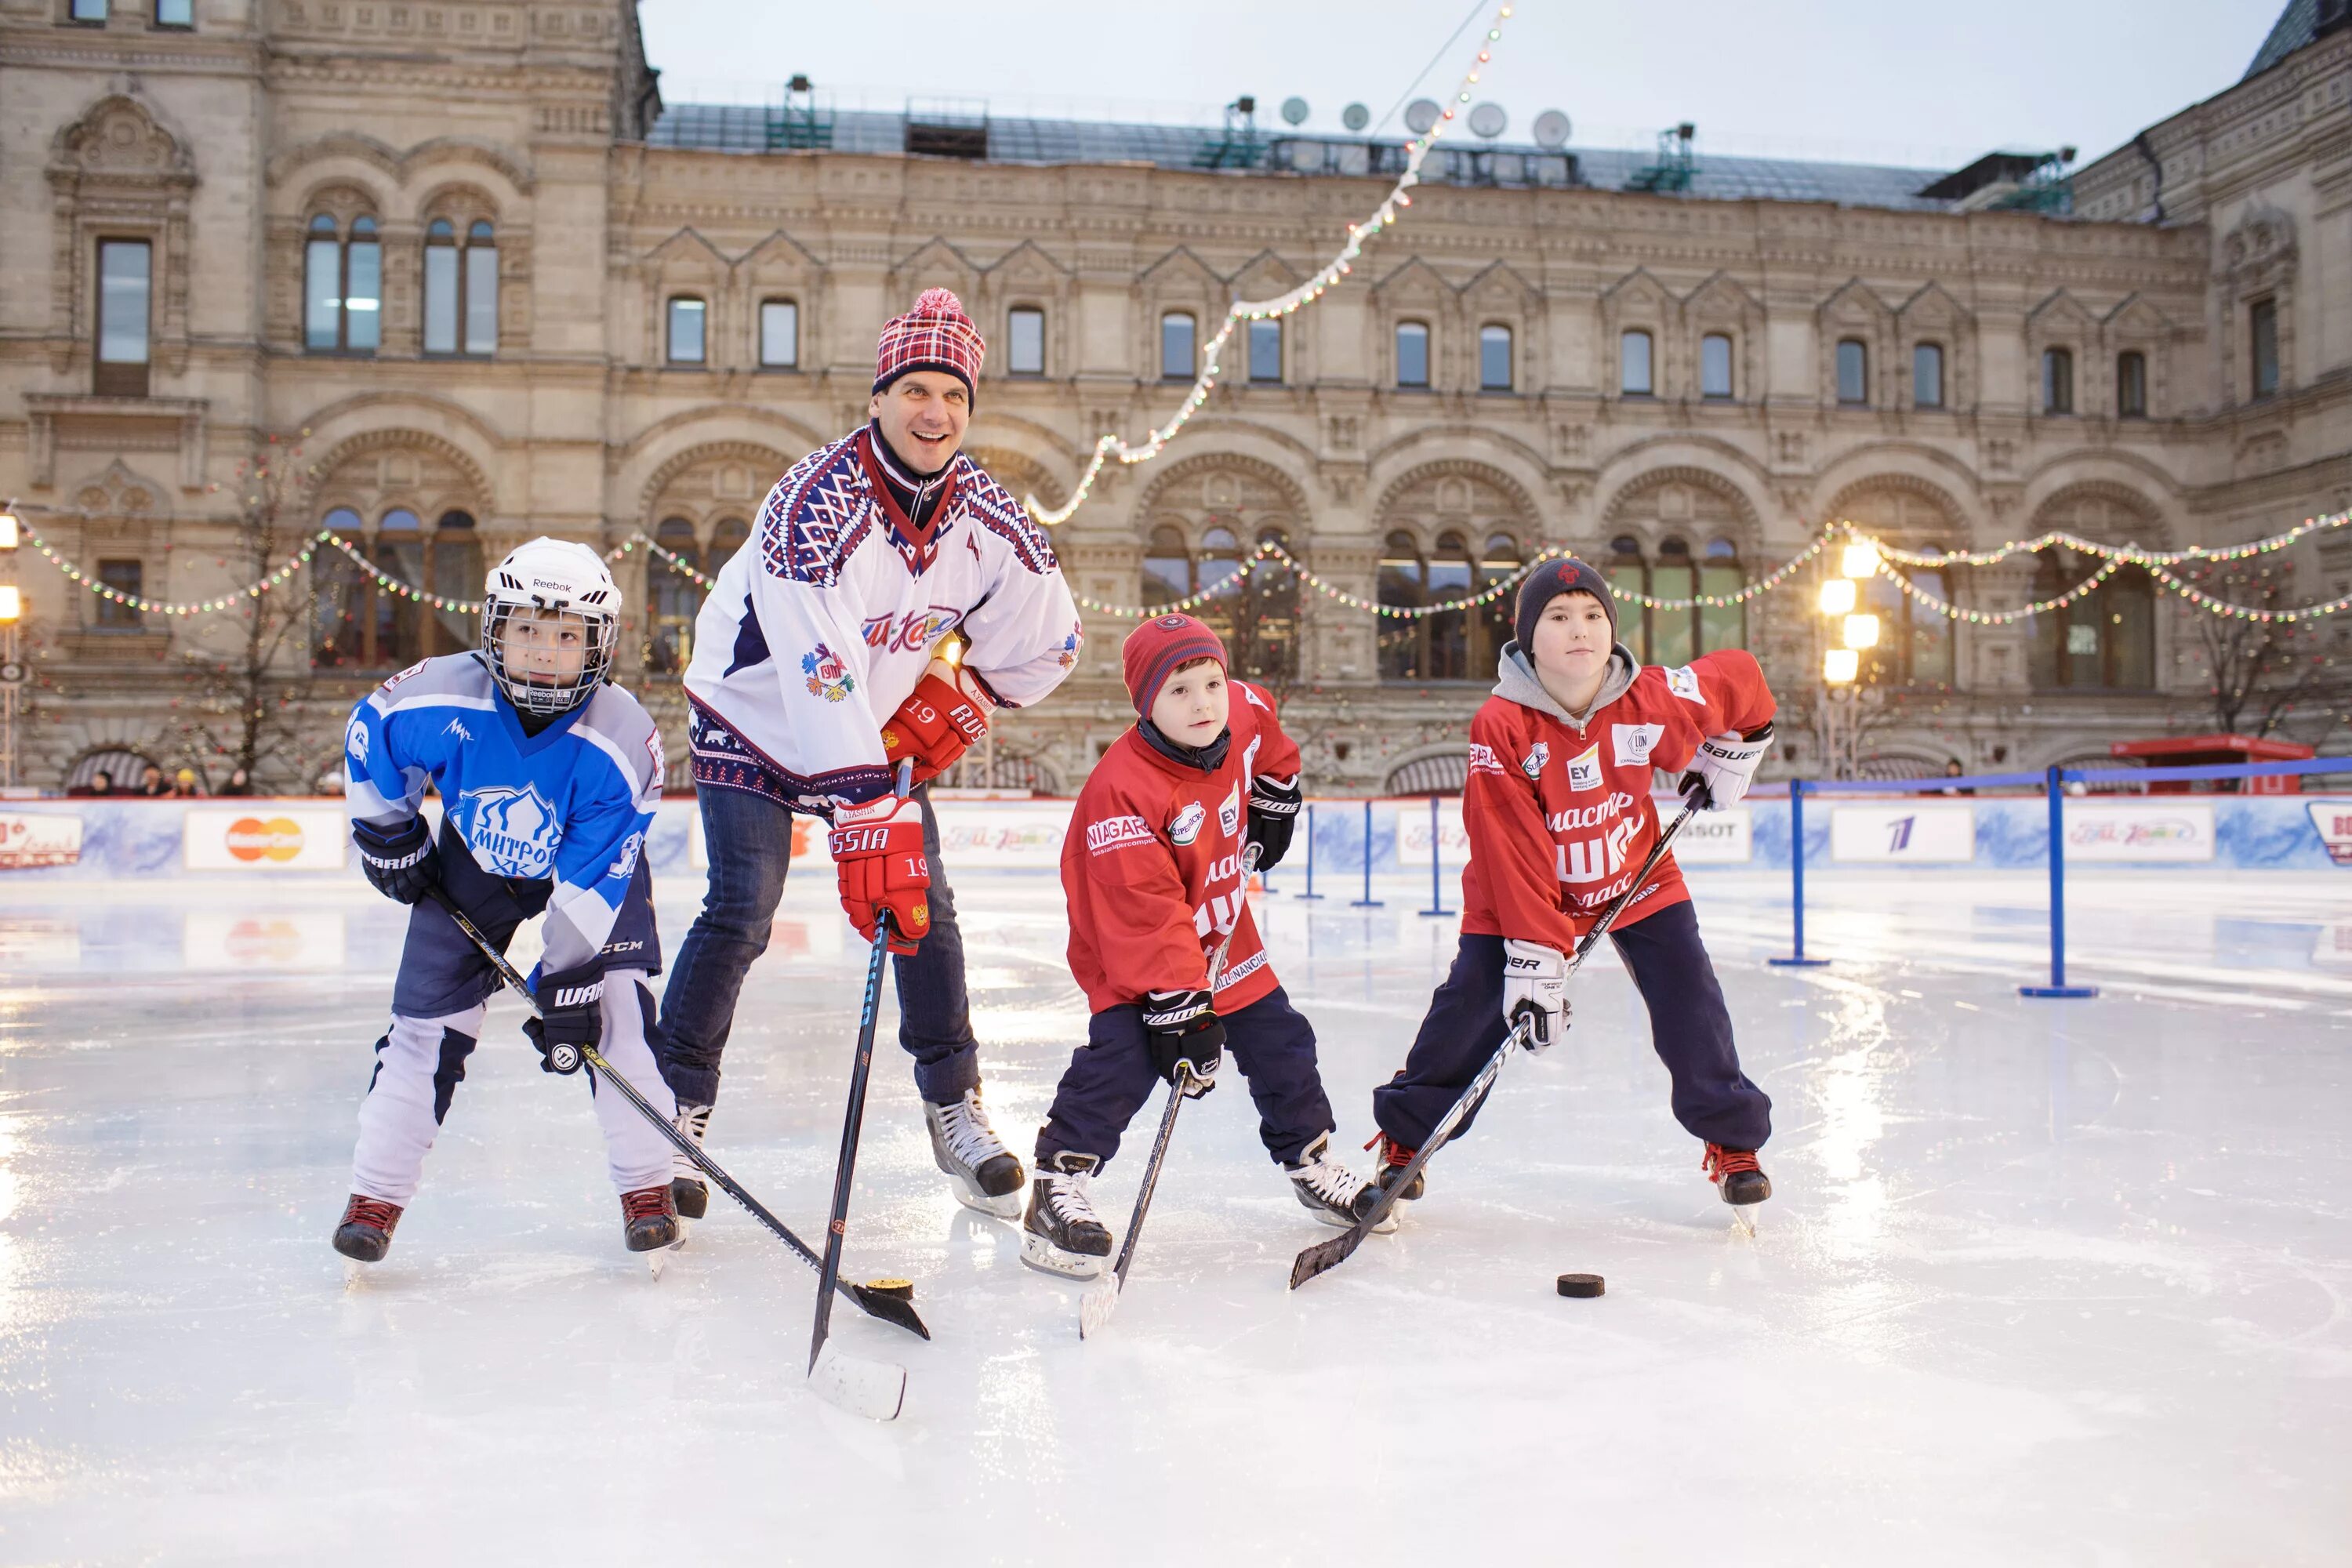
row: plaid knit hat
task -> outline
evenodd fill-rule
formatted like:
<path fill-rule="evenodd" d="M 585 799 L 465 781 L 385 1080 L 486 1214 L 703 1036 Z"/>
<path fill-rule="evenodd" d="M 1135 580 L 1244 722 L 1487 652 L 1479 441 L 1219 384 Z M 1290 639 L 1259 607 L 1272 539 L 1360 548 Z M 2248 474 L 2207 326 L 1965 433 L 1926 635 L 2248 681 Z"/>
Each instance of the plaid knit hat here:
<path fill-rule="evenodd" d="M 1582 592 L 1594 595 L 1607 613 L 1612 642 L 1617 635 L 1618 610 L 1606 580 L 1596 568 L 1578 559 L 1567 556 L 1544 562 L 1523 581 L 1517 595 L 1514 629 L 1520 650 L 1531 653 L 1533 630 L 1551 600 L 1563 593 Z"/>
<path fill-rule="evenodd" d="M 1123 673 L 1134 705 L 1139 716 L 1147 716 L 1163 686 L 1180 665 L 1206 657 L 1229 668 L 1228 654 L 1216 631 L 1187 614 L 1168 614 L 1150 619 L 1129 635 L 1122 649 Z"/>
<path fill-rule="evenodd" d="M 969 397 L 976 402 L 976 385 L 985 352 L 984 341 L 954 292 L 944 289 L 929 289 L 919 296 L 912 310 L 886 323 L 878 339 L 877 374 L 872 391 L 877 395 L 910 371 L 932 371 L 952 375 L 963 383 Z"/>

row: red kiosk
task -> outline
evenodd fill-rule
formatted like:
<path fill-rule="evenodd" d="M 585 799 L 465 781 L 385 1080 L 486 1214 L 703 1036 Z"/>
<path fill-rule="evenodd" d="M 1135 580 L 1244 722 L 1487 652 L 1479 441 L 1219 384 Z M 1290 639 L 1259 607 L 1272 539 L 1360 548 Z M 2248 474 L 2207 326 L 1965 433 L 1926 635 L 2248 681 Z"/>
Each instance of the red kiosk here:
<path fill-rule="evenodd" d="M 2221 733 L 2194 736 L 2161 738 L 2111 743 L 2111 756 L 2137 759 L 2149 767 L 2224 765 L 2311 759 L 2316 753 L 2312 746 L 2289 742 Z M 2154 781 L 2147 786 L 2149 794 L 2243 793 L 2261 795 L 2301 794 L 2302 775 L 2282 774 L 2239 779 Z"/>

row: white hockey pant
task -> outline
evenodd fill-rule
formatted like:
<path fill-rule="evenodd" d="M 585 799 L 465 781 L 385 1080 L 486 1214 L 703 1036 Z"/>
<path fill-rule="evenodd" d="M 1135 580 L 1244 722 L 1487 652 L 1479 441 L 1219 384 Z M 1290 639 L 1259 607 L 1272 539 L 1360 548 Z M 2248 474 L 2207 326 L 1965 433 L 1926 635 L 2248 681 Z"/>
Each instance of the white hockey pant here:
<path fill-rule="evenodd" d="M 376 1045 L 376 1068 L 359 1114 L 360 1127 L 351 1191 L 405 1207 L 417 1191 L 425 1162 L 478 1038 L 488 1007 L 480 1005 L 434 1019 L 393 1016 L 388 1032 Z M 645 1034 L 652 1005 L 643 971 L 616 969 L 607 973 L 599 1052 L 666 1118 L 675 1118 L 675 1105 Z M 597 1089 L 593 1072 L 583 1069 L 605 1142 L 609 1172 L 616 1192 L 625 1193 L 669 1183 L 673 1148 L 622 1094 Z"/>

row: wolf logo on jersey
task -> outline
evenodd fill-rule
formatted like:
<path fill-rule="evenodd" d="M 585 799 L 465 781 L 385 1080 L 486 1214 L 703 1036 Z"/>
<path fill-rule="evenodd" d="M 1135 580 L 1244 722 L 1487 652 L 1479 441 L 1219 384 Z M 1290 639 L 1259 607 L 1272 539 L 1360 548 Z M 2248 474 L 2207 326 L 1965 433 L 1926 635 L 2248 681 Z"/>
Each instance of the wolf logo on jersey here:
<path fill-rule="evenodd" d="M 486 868 L 502 876 L 533 879 L 548 876 L 562 835 L 554 809 L 531 783 L 520 787 L 494 786 L 464 791 L 456 807 L 461 832 Z"/>

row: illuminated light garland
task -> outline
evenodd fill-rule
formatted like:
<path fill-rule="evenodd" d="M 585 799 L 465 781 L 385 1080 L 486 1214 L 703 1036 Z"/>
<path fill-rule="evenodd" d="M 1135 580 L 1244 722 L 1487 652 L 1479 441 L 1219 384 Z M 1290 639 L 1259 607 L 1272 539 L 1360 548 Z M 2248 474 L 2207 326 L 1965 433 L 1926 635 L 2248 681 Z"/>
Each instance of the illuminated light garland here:
<path fill-rule="evenodd" d="M 2075 550 L 2151 568 L 2197 562 L 2229 563 L 2285 549 L 2309 534 L 2352 525 L 2352 510 L 2307 519 L 2284 532 L 2244 544 L 2215 550 L 2200 544 L 2173 552 L 2147 551 L 2135 545 L 2112 546 L 2054 529 L 2031 540 L 2011 541 L 1988 550 L 1943 553 L 1905 550 L 1871 538 L 1848 521 L 1829 525 L 1858 540 L 1873 543 L 1884 558 L 1916 566 L 1991 565 L 2013 554 L 2036 552 L 2053 544 L 2064 544 Z"/>
<path fill-rule="evenodd" d="M 1397 222 L 1400 209 L 1409 208 L 1426 156 L 1454 120 L 1458 106 L 1470 102 L 1468 88 L 1479 80 L 1477 67 L 1490 61 L 1492 46 L 1501 38 L 1501 24 L 1512 16 L 1512 5 L 1500 6 L 1481 44 L 1476 60 L 1454 92 L 1455 107 L 1446 107 L 1430 130 L 1408 143 L 1407 165 L 1384 199 L 1364 221 L 1348 225 L 1346 243 L 1331 260 L 1299 286 L 1263 300 L 1234 300 L 1219 330 L 1204 345 L 1202 367 L 1187 396 L 1166 424 L 1151 430 L 1139 445 L 1111 433 L 1102 436 L 1068 500 L 1058 508 L 1045 508 L 1033 493 L 1024 498 L 1024 510 L 1040 523 L 1050 528 L 1066 521 L 1087 500 L 1106 462 L 1114 456 L 1124 465 L 1151 462 L 1206 401 L 1220 371 L 1219 354 L 1243 322 L 1283 318 L 1315 301 L 1350 273 L 1366 243 Z"/>
<path fill-rule="evenodd" d="M 283 584 L 311 559 L 314 544 L 307 543 L 297 554 L 260 580 L 218 598 L 186 604 L 155 600 L 121 592 L 90 578 L 61 556 L 31 526 L 19 521 L 24 539 L 68 579 L 101 598 L 131 607 L 142 613 L 180 617 L 223 613 L 236 607 L 241 600 L 257 600 Z"/>

